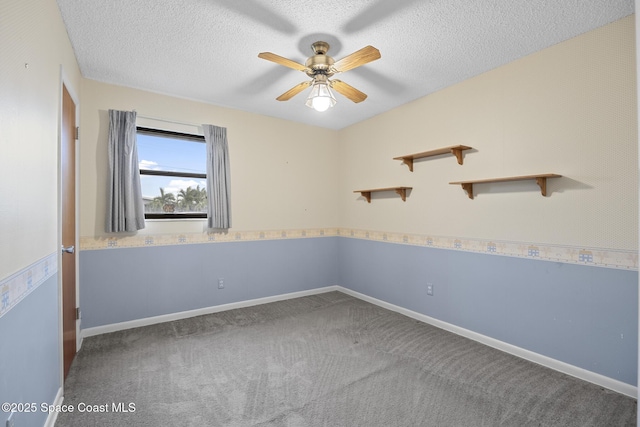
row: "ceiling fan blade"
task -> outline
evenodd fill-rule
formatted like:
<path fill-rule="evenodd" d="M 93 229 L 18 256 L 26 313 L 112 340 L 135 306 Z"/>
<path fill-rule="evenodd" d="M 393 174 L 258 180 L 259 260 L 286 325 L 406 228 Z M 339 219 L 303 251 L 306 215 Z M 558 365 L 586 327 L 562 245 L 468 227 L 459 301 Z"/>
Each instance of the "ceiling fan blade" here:
<path fill-rule="evenodd" d="M 301 71 L 305 71 L 307 67 L 294 61 L 275 54 L 270 52 L 263 52 L 258 54 L 258 57 L 290 68 Z"/>
<path fill-rule="evenodd" d="M 312 81 L 306 81 L 295 86 L 284 93 L 277 98 L 275 98 L 279 101 L 286 101 L 290 99 L 302 91 L 306 88 L 311 85 Z"/>
<path fill-rule="evenodd" d="M 356 89 L 350 85 L 339 80 L 331 80 L 331 87 L 339 93 L 346 97 L 355 103 L 358 103 L 363 101 L 367 98 L 366 94 Z"/>
<path fill-rule="evenodd" d="M 344 72 L 381 58 L 381 55 L 378 49 L 372 46 L 367 46 L 345 57 L 334 63 L 333 68 L 338 72 Z"/>

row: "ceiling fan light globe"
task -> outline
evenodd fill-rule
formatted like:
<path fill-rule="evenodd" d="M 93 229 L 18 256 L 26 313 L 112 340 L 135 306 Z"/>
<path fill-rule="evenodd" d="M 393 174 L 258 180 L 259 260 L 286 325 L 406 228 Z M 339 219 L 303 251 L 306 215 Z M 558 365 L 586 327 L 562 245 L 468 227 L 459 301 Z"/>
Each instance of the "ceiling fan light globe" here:
<path fill-rule="evenodd" d="M 329 88 L 328 84 L 324 83 L 315 83 L 312 87 L 311 93 L 307 99 L 306 104 L 309 107 L 314 109 L 319 112 L 325 111 L 336 104 L 336 100 Z"/>
<path fill-rule="evenodd" d="M 317 97 L 312 100 L 312 105 L 315 110 L 321 112 L 326 111 L 331 105 L 330 99 L 326 97 Z"/>

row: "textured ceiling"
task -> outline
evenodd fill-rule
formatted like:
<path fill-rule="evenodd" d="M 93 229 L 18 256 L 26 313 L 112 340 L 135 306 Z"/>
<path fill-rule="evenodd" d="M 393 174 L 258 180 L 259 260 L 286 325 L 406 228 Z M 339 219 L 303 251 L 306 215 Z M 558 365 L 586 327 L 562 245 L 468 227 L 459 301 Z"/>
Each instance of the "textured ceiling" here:
<path fill-rule="evenodd" d="M 340 129 L 552 45 L 634 13 L 634 0 L 328 0 L 320 1 L 290 0 L 57 0 L 83 76 L 90 79 L 161 93 L 328 128 Z M 363 103 L 355 104 L 337 93 L 337 105 L 323 114 L 304 106 L 308 89 L 286 102 L 277 102 L 275 98 L 297 84 L 309 79 L 305 74 L 258 58 L 258 52 L 269 51 L 302 63 L 312 54 L 310 44 L 318 39 L 331 44 L 328 54 L 337 60 L 367 45 L 373 45 L 381 51 L 381 59 L 335 77 L 370 95 Z"/>

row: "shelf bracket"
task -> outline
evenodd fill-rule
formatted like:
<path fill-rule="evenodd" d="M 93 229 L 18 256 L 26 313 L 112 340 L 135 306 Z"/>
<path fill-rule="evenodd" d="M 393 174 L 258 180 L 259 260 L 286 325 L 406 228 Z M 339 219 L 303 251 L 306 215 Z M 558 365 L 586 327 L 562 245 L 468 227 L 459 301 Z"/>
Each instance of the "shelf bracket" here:
<path fill-rule="evenodd" d="M 410 157 L 403 157 L 402 160 L 403 164 L 406 164 L 411 172 L 413 172 L 413 167 L 414 159 Z"/>
<path fill-rule="evenodd" d="M 459 165 L 463 165 L 463 149 L 458 147 L 453 147 L 452 149 L 451 147 L 451 152 L 457 159 L 457 161 Z"/>
<path fill-rule="evenodd" d="M 471 199 L 473 199 L 473 184 L 471 183 L 461 183 L 461 185 L 462 189 L 468 193 L 468 197 Z"/>
<path fill-rule="evenodd" d="M 361 195 L 366 199 L 368 203 L 371 203 L 371 192 L 369 191 L 361 191 Z"/>
<path fill-rule="evenodd" d="M 546 188 L 547 178 L 545 177 L 536 177 L 536 182 L 539 187 L 540 187 L 542 196 L 546 197 L 547 193 Z"/>
<path fill-rule="evenodd" d="M 402 201 L 406 201 L 406 189 L 404 188 L 399 188 L 395 189 L 395 192 L 401 196 Z"/>

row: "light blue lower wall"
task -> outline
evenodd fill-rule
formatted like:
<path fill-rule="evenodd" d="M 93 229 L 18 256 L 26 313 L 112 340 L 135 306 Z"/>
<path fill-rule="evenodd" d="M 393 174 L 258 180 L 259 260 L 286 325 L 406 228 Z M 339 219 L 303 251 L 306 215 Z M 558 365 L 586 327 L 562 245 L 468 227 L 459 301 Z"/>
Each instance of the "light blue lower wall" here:
<path fill-rule="evenodd" d="M 637 384 L 638 324 L 638 272 L 631 271 L 517 258 L 347 238 L 339 240 L 339 282 L 343 287 L 505 342 L 632 385 Z M 434 285 L 434 296 L 428 296 L 426 290 L 427 282 Z"/>
<path fill-rule="evenodd" d="M 14 413 L 15 426 L 42 426 L 47 418 L 48 413 L 40 411 L 42 403 L 53 404 L 60 386 L 61 368 L 58 322 L 58 277 L 55 273 L 8 312 L 0 318 L 0 402 L 27 403 L 36 403 L 38 410 L 34 413 Z M 0 411 L 0 425 L 4 426 L 9 414 Z"/>
<path fill-rule="evenodd" d="M 80 303 L 83 313 L 82 328 L 89 328 L 201 308 L 335 285 L 339 285 L 396 305 L 605 376 L 633 385 L 637 383 L 638 315 L 638 272 L 632 271 L 483 254 L 342 237 L 311 238 L 94 250 L 80 252 Z M 426 296 L 426 282 L 434 284 L 434 296 Z M 225 289 L 217 290 L 217 278 L 224 278 Z"/>
<path fill-rule="evenodd" d="M 146 247 L 80 251 L 80 305 L 82 312 L 82 328 L 88 328 L 236 302 L 313 289 L 337 284 L 338 237 L 317 238 L 292 239 Z M 218 290 L 218 278 L 224 278 L 225 289 Z"/>

